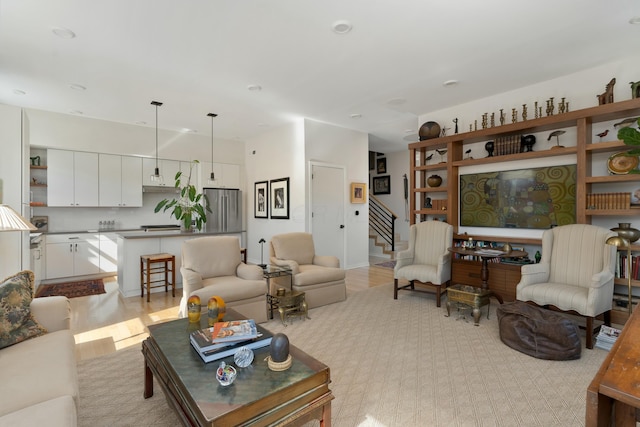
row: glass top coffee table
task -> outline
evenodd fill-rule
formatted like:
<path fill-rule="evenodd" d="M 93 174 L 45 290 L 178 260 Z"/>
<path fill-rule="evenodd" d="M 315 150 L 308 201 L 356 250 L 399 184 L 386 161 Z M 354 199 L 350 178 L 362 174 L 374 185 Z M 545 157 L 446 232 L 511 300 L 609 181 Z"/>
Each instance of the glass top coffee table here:
<path fill-rule="evenodd" d="M 145 362 L 145 377 L 144 398 L 153 396 L 153 376 L 160 385 L 168 401 L 184 425 L 210 426 L 227 425 L 232 426 L 245 425 L 300 424 L 313 419 L 319 419 L 321 426 L 331 426 L 331 401 L 334 397 L 329 387 L 330 372 L 328 367 L 292 345 L 289 350 L 294 362 L 288 370 L 279 372 L 271 371 L 264 360 L 269 354 L 269 346 L 254 351 L 256 357 L 249 368 L 237 368 L 238 374 L 232 385 L 224 387 L 216 381 L 215 372 L 221 360 L 234 365 L 232 356 L 205 365 L 189 342 L 189 333 L 194 330 L 207 327 L 207 319 L 204 315 L 200 324 L 190 324 L 186 318 L 149 326 L 150 336 L 141 344 Z M 229 308 L 224 320 L 243 318 Z"/>

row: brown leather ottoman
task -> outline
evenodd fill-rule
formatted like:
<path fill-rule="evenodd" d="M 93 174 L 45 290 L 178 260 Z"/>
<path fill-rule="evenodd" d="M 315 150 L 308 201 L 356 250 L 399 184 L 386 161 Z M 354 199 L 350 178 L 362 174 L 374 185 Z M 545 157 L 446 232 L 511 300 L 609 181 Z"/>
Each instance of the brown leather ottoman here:
<path fill-rule="evenodd" d="M 571 320 L 551 311 L 519 301 L 501 304 L 497 309 L 497 315 L 499 324 L 500 338 L 509 347 L 536 358 L 551 360 L 571 360 L 580 358 L 582 347 L 578 328 Z"/>

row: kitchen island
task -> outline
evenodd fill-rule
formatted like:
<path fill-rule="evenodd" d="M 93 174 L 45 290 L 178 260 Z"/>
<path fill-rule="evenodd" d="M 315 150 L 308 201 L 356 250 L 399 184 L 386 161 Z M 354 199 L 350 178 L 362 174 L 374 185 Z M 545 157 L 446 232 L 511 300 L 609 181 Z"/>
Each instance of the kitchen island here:
<path fill-rule="evenodd" d="M 140 256 L 149 254 L 164 253 L 175 255 L 176 267 L 176 286 L 181 288 L 182 278 L 180 273 L 181 261 L 181 249 L 183 241 L 195 238 L 216 235 L 228 235 L 237 236 L 240 241 L 240 246 L 244 248 L 244 238 L 245 232 L 223 233 L 201 232 L 184 232 L 177 230 L 166 230 L 162 231 L 136 231 L 117 233 L 117 273 L 120 293 L 125 297 L 140 295 L 141 286 L 140 281 Z M 162 288 L 158 288 L 153 291 L 162 292 Z"/>

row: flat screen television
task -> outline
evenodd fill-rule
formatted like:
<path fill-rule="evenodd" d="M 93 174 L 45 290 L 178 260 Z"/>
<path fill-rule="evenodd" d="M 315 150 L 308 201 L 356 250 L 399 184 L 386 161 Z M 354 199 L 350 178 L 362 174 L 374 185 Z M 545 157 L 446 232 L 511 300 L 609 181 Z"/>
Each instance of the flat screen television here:
<path fill-rule="evenodd" d="M 576 223 L 576 165 L 561 165 L 526 169 L 464 174 L 460 175 L 460 226 L 504 228 L 546 229 L 561 225 Z"/>

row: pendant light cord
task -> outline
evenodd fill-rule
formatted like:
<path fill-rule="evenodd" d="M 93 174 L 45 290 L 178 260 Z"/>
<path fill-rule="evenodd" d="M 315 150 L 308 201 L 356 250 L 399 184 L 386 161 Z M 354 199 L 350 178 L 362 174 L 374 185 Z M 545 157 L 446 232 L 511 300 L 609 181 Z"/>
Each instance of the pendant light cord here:
<path fill-rule="evenodd" d="M 211 171 L 210 180 L 214 181 L 214 167 L 213 163 L 214 157 L 214 118 L 218 115 L 213 113 L 208 113 L 207 116 L 211 117 Z"/>

